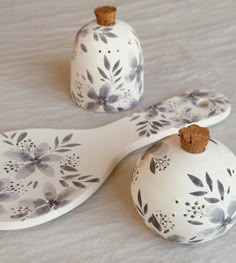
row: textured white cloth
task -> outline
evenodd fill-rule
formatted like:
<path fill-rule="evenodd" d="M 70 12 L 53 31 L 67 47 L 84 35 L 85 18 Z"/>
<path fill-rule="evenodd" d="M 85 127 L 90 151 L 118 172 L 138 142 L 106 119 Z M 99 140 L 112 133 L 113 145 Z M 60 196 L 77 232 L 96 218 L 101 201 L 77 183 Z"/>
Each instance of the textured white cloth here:
<path fill-rule="evenodd" d="M 110 3 L 103 1 L 93 1 L 71 0 L 66 1 L 46 0 L 37 1 L 29 0 L 0 0 L 0 131 L 34 127 L 61 128 L 89 128 L 102 125 L 118 119 L 128 114 L 128 112 L 117 114 L 95 114 L 84 111 L 75 106 L 69 95 L 69 66 L 73 40 L 76 32 L 82 25 L 93 18 L 93 9 L 98 6 Z M 236 261 L 236 226 L 220 239 L 207 244 L 191 246 L 178 245 L 164 240 L 153 233 L 145 226 L 135 210 L 130 196 L 130 176 L 136 160 L 143 152 L 143 149 L 129 155 L 119 164 L 105 184 L 89 199 L 83 204 L 69 213 L 55 220 L 33 228 L 16 231 L 0 231 L 0 263 L 57 262 L 110 262 L 134 262 L 183 263 L 188 262 L 227 263 Z M 110 4 L 118 6 L 118 17 L 134 26 L 142 44 L 145 61 L 145 94 L 142 101 L 135 109 L 138 109 L 191 89 L 213 88 L 222 92 L 230 98 L 233 111 L 229 118 L 222 123 L 211 128 L 212 137 L 224 143 L 236 152 L 235 130 L 236 118 L 236 98 L 235 87 L 236 65 L 236 2 L 232 0 L 179 0 L 138 0 L 134 1 L 114 0 Z"/>

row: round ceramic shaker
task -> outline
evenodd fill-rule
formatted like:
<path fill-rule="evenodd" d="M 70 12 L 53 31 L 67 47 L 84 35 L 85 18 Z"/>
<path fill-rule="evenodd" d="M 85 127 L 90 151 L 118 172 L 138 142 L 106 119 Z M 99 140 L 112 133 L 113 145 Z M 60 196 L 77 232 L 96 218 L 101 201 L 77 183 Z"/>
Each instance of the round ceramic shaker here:
<path fill-rule="evenodd" d="M 118 112 L 123 110 L 127 110 L 138 103 L 143 93 L 143 56 L 141 46 L 134 29 L 126 23 L 120 20 L 115 20 L 116 8 L 106 6 L 97 8 L 94 10 L 97 19 L 83 26 L 77 34 L 74 45 L 71 66 L 71 92 L 74 102 L 79 106 L 87 110 L 97 112 Z"/>
<path fill-rule="evenodd" d="M 210 139 L 208 129 L 200 127 L 196 125 L 193 125 L 180 130 L 178 135 L 169 136 L 159 141 L 146 151 L 136 164 L 132 177 L 131 189 L 132 197 L 138 212 L 148 227 L 149 227 L 166 239 L 177 242 L 190 244 L 195 243 L 201 243 L 212 240 L 220 236 L 233 226 L 236 220 L 236 157 L 228 148 L 216 140 Z"/>

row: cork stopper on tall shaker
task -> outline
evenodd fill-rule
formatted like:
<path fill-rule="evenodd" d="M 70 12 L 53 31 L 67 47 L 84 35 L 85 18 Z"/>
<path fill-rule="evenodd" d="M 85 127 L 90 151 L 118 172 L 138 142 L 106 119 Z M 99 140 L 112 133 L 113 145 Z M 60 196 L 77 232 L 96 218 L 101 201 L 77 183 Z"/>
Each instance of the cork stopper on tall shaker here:
<path fill-rule="evenodd" d="M 110 26 L 115 24 L 116 11 L 116 7 L 110 6 L 103 6 L 95 9 L 94 12 L 96 16 L 97 22 L 99 25 L 106 26 Z"/>

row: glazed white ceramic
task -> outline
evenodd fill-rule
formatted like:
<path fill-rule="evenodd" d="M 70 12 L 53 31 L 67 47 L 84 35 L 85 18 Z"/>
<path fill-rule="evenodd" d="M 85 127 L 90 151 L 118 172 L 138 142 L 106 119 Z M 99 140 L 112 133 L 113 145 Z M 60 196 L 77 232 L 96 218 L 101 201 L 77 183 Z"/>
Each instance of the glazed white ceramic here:
<path fill-rule="evenodd" d="M 152 106 L 147 109 L 105 126 L 94 129 L 86 130 L 31 129 L 8 132 L 1 134 L 0 149 L 0 229 L 15 229 L 29 227 L 46 222 L 60 216 L 76 207 L 87 199 L 99 188 L 122 158 L 133 150 L 154 142 L 163 137 L 177 132 L 178 127 L 194 122 L 205 126 L 217 123 L 226 118 L 230 112 L 230 106 L 226 97 L 219 93 L 211 91 L 193 91 L 172 98 Z"/>
<path fill-rule="evenodd" d="M 143 58 L 141 46 L 136 34 L 132 27 L 123 21 L 117 20 L 113 26 L 101 26 L 94 20 L 80 29 L 76 36 L 71 63 L 71 92 L 74 102 L 79 106 L 87 110 L 98 112 L 116 112 L 128 109 L 138 103 L 143 93 Z"/>
<path fill-rule="evenodd" d="M 154 230 L 163 237 L 169 240 L 184 243 L 200 243 L 212 240 L 220 236 L 233 226 L 236 220 L 236 157 L 229 149 L 216 140 L 210 139 L 205 151 L 199 154 L 193 154 L 182 150 L 179 135 L 172 135 L 161 140 L 148 149 L 142 157 L 138 160 L 133 173 L 131 187 L 132 197 L 138 212 L 142 217 L 147 226 Z"/>

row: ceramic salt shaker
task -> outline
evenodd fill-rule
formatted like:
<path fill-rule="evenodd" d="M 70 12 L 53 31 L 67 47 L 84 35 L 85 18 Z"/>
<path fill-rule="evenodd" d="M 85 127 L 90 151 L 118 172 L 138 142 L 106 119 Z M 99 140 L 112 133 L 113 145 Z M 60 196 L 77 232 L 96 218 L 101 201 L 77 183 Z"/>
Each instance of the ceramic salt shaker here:
<path fill-rule="evenodd" d="M 138 212 L 143 219 L 146 225 L 168 240 L 189 244 L 196 243 L 201 243 L 212 240 L 222 235 L 233 226 L 236 220 L 236 176 L 235 172 L 236 166 L 236 157 L 228 148 L 219 142 L 210 138 L 208 129 L 194 125 L 180 129 L 179 135 L 169 136 L 159 141 L 146 151 L 144 155 L 138 160 L 133 173 L 131 187 L 132 197 Z"/>
<path fill-rule="evenodd" d="M 139 40 L 133 28 L 128 24 L 120 20 L 115 20 L 116 12 L 116 7 L 104 6 L 95 9 L 96 19 L 85 25 L 80 29 L 76 36 L 71 63 L 71 92 L 74 102 L 79 106 L 87 110 L 97 112 L 117 112 L 128 109 L 138 103 L 143 93 L 143 55 Z"/>

